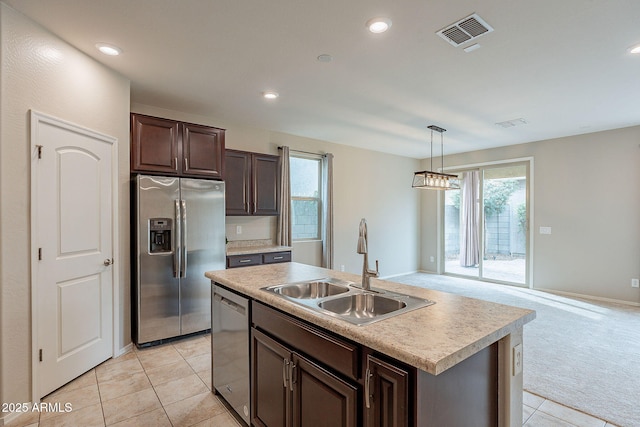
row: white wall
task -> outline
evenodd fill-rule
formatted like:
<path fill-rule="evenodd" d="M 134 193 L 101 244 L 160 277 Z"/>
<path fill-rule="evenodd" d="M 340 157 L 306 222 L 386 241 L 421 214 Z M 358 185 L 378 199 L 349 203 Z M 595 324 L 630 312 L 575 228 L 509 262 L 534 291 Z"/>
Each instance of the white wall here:
<path fill-rule="evenodd" d="M 120 348 L 130 342 L 129 301 L 129 148 L 128 114 L 129 106 L 129 81 L 96 62 L 4 4 L 0 2 L 0 57 L 1 65 L 0 110 L 0 224 L 0 402 L 27 402 L 31 400 L 31 359 L 30 264 L 30 168 L 29 111 L 33 109 L 118 138 L 119 188 L 120 257 L 116 261 L 120 268 L 116 280 L 120 295 L 119 305 L 122 314 L 120 329 Z"/>
<path fill-rule="evenodd" d="M 631 278 L 640 278 L 640 189 L 640 127 L 627 128 L 448 156 L 444 160 L 447 167 L 532 156 L 534 160 L 534 213 L 533 285 L 537 288 L 631 302 L 640 304 L 640 289 L 630 287 Z M 428 255 L 436 253 L 436 195 L 426 191 L 421 204 L 423 211 L 423 240 L 421 265 L 424 270 L 435 270 L 435 265 L 428 263 Z M 552 227 L 552 235 L 539 235 L 539 226 Z"/>
<path fill-rule="evenodd" d="M 419 192 L 411 188 L 413 173 L 420 165 L 419 160 L 371 151 L 282 133 L 256 129 L 207 117 L 196 116 L 134 103 L 131 111 L 150 115 L 221 127 L 227 129 L 225 137 L 227 148 L 273 154 L 278 154 L 277 146 L 287 145 L 292 149 L 318 153 L 330 152 L 334 154 L 334 223 L 335 235 L 334 253 L 335 270 L 345 265 L 345 271 L 360 273 L 362 268 L 362 256 L 356 253 L 359 220 L 364 216 L 368 221 L 371 267 L 376 259 L 380 259 L 380 271 L 383 277 L 416 271 L 419 264 L 420 241 Z M 295 243 L 293 252 L 294 260 L 307 263 L 318 258 L 318 242 Z M 233 223 L 243 220 L 232 219 Z M 238 236 L 231 236 L 230 241 Z"/>

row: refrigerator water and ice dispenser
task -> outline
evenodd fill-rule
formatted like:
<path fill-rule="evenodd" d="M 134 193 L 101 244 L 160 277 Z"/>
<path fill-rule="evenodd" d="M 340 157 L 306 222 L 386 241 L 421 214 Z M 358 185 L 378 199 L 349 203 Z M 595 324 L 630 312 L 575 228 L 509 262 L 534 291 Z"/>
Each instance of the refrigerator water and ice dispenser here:
<path fill-rule="evenodd" d="M 164 254 L 173 252 L 172 243 L 172 219 L 168 218 L 149 218 L 149 254 Z"/>

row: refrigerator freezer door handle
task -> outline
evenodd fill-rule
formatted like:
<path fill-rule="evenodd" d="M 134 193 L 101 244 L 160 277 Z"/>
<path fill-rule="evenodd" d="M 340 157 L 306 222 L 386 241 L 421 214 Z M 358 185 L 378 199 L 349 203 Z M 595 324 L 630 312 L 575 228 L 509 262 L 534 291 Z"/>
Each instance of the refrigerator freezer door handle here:
<path fill-rule="evenodd" d="M 180 263 L 181 253 L 181 228 L 180 217 L 181 219 L 180 210 L 180 201 L 176 199 L 175 202 L 175 238 L 174 236 L 175 242 L 173 257 L 173 275 L 175 278 L 179 277 L 179 273 L 181 269 Z"/>
<path fill-rule="evenodd" d="M 181 246 L 182 252 L 181 273 L 181 277 L 186 277 L 187 267 L 187 209 L 185 200 L 181 200 L 182 214 L 182 242 Z"/>

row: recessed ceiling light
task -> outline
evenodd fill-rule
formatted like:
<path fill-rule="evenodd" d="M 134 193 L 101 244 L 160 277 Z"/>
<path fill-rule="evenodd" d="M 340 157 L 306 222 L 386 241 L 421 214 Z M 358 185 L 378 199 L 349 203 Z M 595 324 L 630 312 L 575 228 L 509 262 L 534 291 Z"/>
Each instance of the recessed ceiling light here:
<path fill-rule="evenodd" d="M 317 61 L 327 63 L 332 61 L 333 59 L 333 57 L 331 55 L 327 54 L 322 54 L 317 57 Z"/>
<path fill-rule="evenodd" d="M 518 119 L 514 119 L 501 122 L 494 124 L 496 125 L 503 128 L 507 128 L 528 124 L 528 122 L 523 118 L 516 118 Z"/>
<path fill-rule="evenodd" d="M 630 49 L 629 47 L 629 52 L 633 54 L 639 54 L 640 52 L 640 44 L 633 46 Z"/>
<path fill-rule="evenodd" d="M 371 32 L 376 34 L 386 32 L 390 28 L 392 23 L 390 19 L 382 17 L 372 18 L 366 22 L 366 26 L 369 30 Z"/>
<path fill-rule="evenodd" d="M 123 51 L 118 47 L 114 45 L 106 43 L 97 43 L 96 46 L 100 52 L 101 52 L 107 55 L 114 56 L 120 55 Z"/>
<path fill-rule="evenodd" d="M 271 91 L 265 91 L 267 92 L 263 92 L 263 97 L 266 99 L 275 99 L 279 97 L 279 95 L 277 92 Z"/>

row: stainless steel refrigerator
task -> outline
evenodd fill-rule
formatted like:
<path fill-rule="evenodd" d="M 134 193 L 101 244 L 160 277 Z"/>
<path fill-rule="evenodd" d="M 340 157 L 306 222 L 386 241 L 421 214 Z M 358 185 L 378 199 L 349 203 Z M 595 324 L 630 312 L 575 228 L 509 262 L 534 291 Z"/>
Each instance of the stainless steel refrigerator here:
<path fill-rule="evenodd" d="M 135 231 L 134 264 L 134 339 L 138 346 L 156 344 L 166 339 L 211 329 L 211 282 L 203 275 L 206 271 L 224 269 L 226 252 L 225 243 L 225 199 L 224 182 L 218 181 L 171 177 L 164 177 L 139 175 L 134 178 Z"/>

